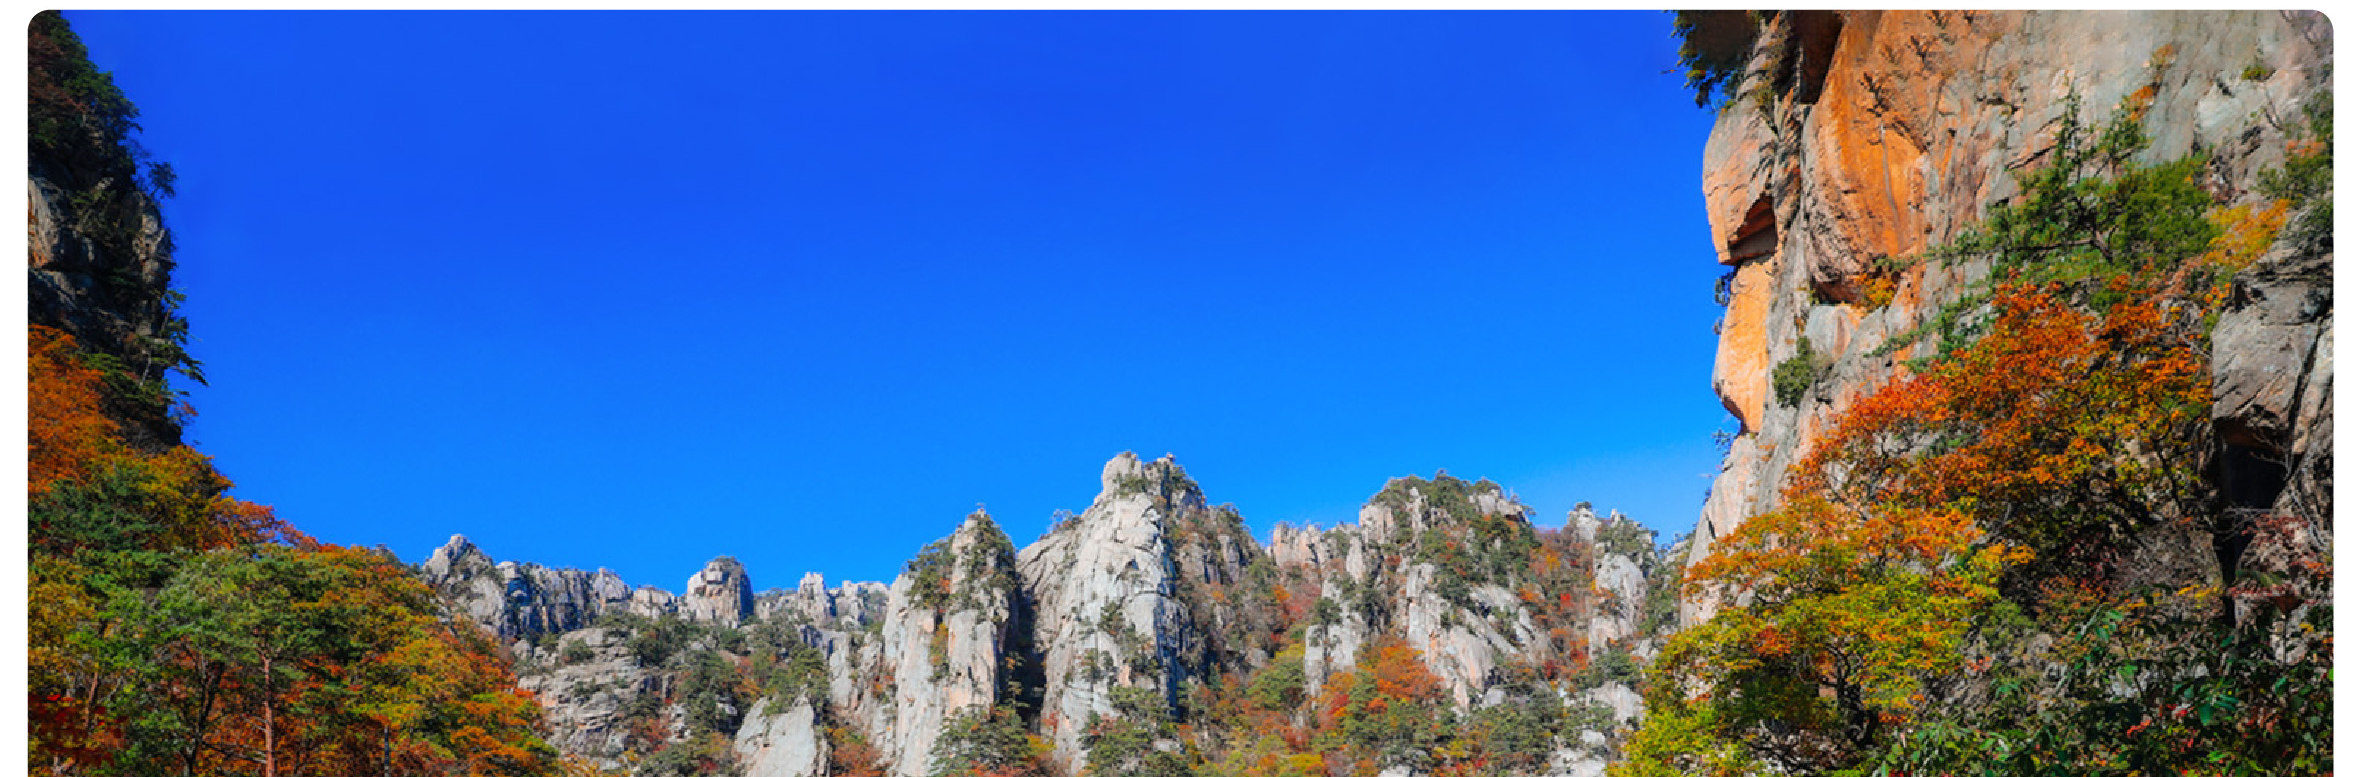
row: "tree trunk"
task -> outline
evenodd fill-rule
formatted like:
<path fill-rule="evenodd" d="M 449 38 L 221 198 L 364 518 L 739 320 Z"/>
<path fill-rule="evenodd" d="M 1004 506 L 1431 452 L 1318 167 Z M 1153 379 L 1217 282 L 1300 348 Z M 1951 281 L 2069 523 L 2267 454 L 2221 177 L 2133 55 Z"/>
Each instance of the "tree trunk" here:
<path fill-rule="evenodd" d="M 263 777 L 276 777 L 275 766 L 275 727 L 274 722 L 275 699 L 272 687 L 272 659 L 266 654 L 261 661 L 263 680 L 263 726 L 264 732 Z"/>

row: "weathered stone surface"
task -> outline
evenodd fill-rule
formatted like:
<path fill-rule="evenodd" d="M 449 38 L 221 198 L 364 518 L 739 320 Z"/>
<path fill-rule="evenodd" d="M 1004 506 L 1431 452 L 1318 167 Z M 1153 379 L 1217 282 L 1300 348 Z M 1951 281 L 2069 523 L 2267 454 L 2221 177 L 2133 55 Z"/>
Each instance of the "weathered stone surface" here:
<path fill-rule="evenodd" d="M 28 162 L 28 240 L 27 311 L 29 324 L 53 327 L 73 337 L 80 349 L 117 358 L 130 374 L 158 378 L 175 366 L 165 353 L 173 306 L 161 303 L 170 293 L 172 262 L 167 234 L 153 199 L 100 162 L 96 147 L 68 159 L 36 153 Z M 133 447 L 156 450 L 180 443 L 180 425 L 168 412 L 116 412 L 117 432 Z M 112 229 L 129 234 L 103 242 L 95 236 Z M 114 149 L 101 132 L 91 132 L 88 139 Z M 90 187 L 69 192 L 64 186 Z"/>
<path fill-rule="evenodd" d="M 2329 375 L 2328 365 L 2315 364 L 2316 347 L 2331 323 L 2333 296 L 2332 255 L 2296 256 L 2282 253 L 2236 275 L 2233 306 L 2222 315 L 2214 331 L 2212 358 L 2215 403 L 2212 412 L 2215 425 L 2229 445 L 2283 452 L 2292 444 L 2311 379 Z"/>
<path fill-rule="evenodd" d="M 2143 124 L 2153 141 L 2138 161 L 2155 163 L 2210 148 L 2212 185 L 2251 186 L 2260 170 L 2279 165 L 2304 100 L 2324 83 L 2329 51 L 2318 14 L 2258 12 L 2002 12 L 1844 11 L 1802 29 L 1799 14 L 1780 14 L 1766 26 L 1755 58 L 1765 61 L 1782 45 L 1802 46 L 1797 75 L 1768 90 L 1749 87 L 1725 110 L 1707 144 L 1703 187 L 1722 262 L 1739 267 L 1730 304 L 1721 323 L 1713 385 L 1741 427 L 1700 515 L 1689 559 L 1701 559 L 1746 518 L 1775 506 L 1784 475 L 1853 401 L 1891 380 L 1900 360 L 1924 354 L 1924 343 L 1880 353 L 1889 339 L 1916 327 L 1990 274 L 1984 261 L 1926 263 L 1922 252 L 1953 239 L 2018 189 L 2011 174 L 2045 154 L 2073 94 L 2086 121 L 2101 121 L 2118 105 L 2144 106 Z M 2276 426 L 2289 409 L 2264 398 L 2289 397 L 2312 341 L 2300 330 L 2243 325 L 2231 328 L 2232 345 L 2217 345 L 2217 372 L 2225 381 L 2224 432 Z M 1768 373 L 1807 337 L 1829 363 L 1823 377 L 1795 406 L 1769 396 Z M 1681 608 L 1688 623 L 1708 615 L 1715 603 L 1691 600 Z M 1893 287 L 1886 305 L 1870 298 L 1869 286 L 1881 276 Z M 2263 307 L 2276 310 L 2290 291 L 2265 292 Z M 2240 73 L 2258 63 L 2272 72 L 2250 81 Z"/>
<path fill-rule="evenodd" d="M 733 747 L 745 777 L 819 777 L 827 774 L 829 748 L 827 740 L 819 731 L 820 722 L 813 706 L 808 700 L 798 699 L 780 709 L 776 708 L 776 700 L 766 698 L 756 706 L 757 714 L 750 716 L 737 734 Z M 765 708 L 771 708 L 771 714 L 760 714 Z"/>
<path fill-rule="evenodd" d="M 677 614 L 680 600 L 674 594 L 652 586 L 641 586 L 633 591 L 626 605 L 627 611 L 640 617 L 655 618 Z"/>
<path fill-rule="evenodd" d="M 456 536 L 432 553 L 421 567 L 423 579 L 474 621 L 506 639 L 518 639 L 543 634 L 556 634 L 586 627 L 604 613 L 622 606 L 631 595 L 619 577 L 605 569 L 589 572 L 513 562 L 495 562 L 462 536 Z"/>
<path fill-rule="evenodd" d="M 942 562 L 948 564 L 937 590 L 925 590 L 926 582 L 907 572 L 892 585 L 883 623 L 878 661 L 886 676 L 894 678 L 887 726 L 873 731 L 896 775 L 915 777 L 928 774 L 933 747 L 946 721 L 960 714 L 987 710 L 994 705 L 1001 686 L 1003 663 L 1022 606 L 1007 537 L 980 511 L 969 516 L 944 546 Z"/>
<path fill-rule="evenodd" d="M 1035 643 L 1043 648 L 1044 689 L 1042 727 L 1062 768 L 1078 772 L 1082 756 L 1082 725 L 1092 714 L 1113 715 L 1111 691 L 1122 686 L 1152 689 L 1170 701 L 1183 674 L 1175 659 L 1191 638 L 1183 607 L 1176 597 L 1176 574 L 1164 523 L 1176 509 L 1204 509 L 1203 497 L 1169 457 L 1148 463 L 1127 452 L 1110 461 L 1102 470 L 1101 492 L 1088 510 L 1022 551 L 1018 562 L 1026 591 L 1036 606 Z"/>
<path fill-rule="evenodd" d="M 623 710 L 644 696 L 663 697 L 669 687 L 666 676 L 640 664 L 628 648 L 625 633 L 590 627 L 560 635 L 553 650 L 539 652 L 524 646 L 530 661 L 519 667 L 520 686 L 534 694 L 547 710 L 553 745 L 563 752 L 588 758 L 605 768 L 619 767 L 631 741 Z M 566 653 L 587 651 L 588 658 L 566 661 Z"/>
<path fill-rule="evenodd" d="M 827 677 L 784 698 L 724 700 L 718 708 L 740 770 L 758 776 L 825 774 L 832 727 L 865 740 L 886 772 L 902 777 L 926 775 L 947 720 L 1022 699 L 1058 770 L 1077 774 L 1087 758 L 1084 725 L 1095 715 L 1113 715 L 1117 688 L 1153 691 L 1174 708 L 1181 688 L 1255 674 L 1287 628 L 1272 605 L 1242 603 L 1288 585 L 1332 599 L 1336 619 L 1307 628 L 1304 664 L 1312 689 L 1354 663 L 1369 642 L 1386 635 L 1407 641 L 1460 709 L 1503 703 L 1534 686 L 1503 684 L 1504 671 L 1543 637 L 1528 599 L 1504 586 L 1474 580 L 1446 597 L 1435 565 L 1409 557 L 1420 535 L 1475 516 L 1523 523 L 1527 510 L 1496 486 L 1455 487 L 1447 501 L 1427 486 L 1392 487 L 1361 509 L 1355 522 L 1324 529 L 1278 528 L 1268 548 L 1254 540 L 1234 510 L 1207 506 L 1203 493 L 1169 457 L 1148 462 L 1126 453 L 1107 464 L 1093 505 L 1019 553 L 980 511 L 919 557 L 892 584 L 840 583 L 807 574 L 794 588 L 753 594 L 745 568 L 720 558 L 691 578 L 686 594 L 628 585 L 615 576 L 495 561 L 460 537 L 435 552 L 421 570 L 468 617 L 509 635 L 523 681 L 548 707 L 558 747 L 611 768 L 639 762 L 693 734 L 686 672 L 696 654 L 736 641 L 791 639 L 814 651 Z M 1603 599 L 1593 638 L 1643 655 L 1652 648 L 1634 618 L 1657 559 L 1595 550 Z M 1603 527 L 1630 527 L 1619 513 L 1602 519 L 1586 508 L 1569 513 L 1569 530 L 1594 542 Z M 639 651 L 649 635 L 688 640 L 657 665 L 642 665 Z M 1609 732 L 1588 732 L 1602 744 L 1559 759 L 1577 770 L 1604 763 Z M 1554 690 L 1569 703 L 1588 696 L 1562 682 Z M 606 612 L 640 616 L 586 629 Z M 1156 750 L 1179 752 L 1180 739 L 1150 742 Z"/>
<path fill-rule="evenodd" d="M 1773 287 L 1776 265 L 1767 261 L 1748 261 L 1736 269 L 1731 285 L 1731 302 L 1721 326 L 1713 373 L 1713 386 L 1728 412 L 1740 420 L 1742 432 L 1762 429 L 1770 395 L 1770 356 L 1767 336 L 1770 304 L 1777 290 Z"/>
<path fill-rule="evenodd" d="M 1609 764 L 1607 759 L 1588 749 L 1561 748 L 1552 753 L 1549 770 L 1544 777 L 1603 777 Z M 1599 748 L 1605 749 L 1605 740 L 1601 736 Z"/>
<path fill-rule="evenodd" d="M 682 613 L 691 620 L 716 623 L 727 626 L 734 626 L 753 613 L 753 590 L 745 569 L 736 559 L 724 556 L 715 559 L 689 578 L 679 604 Z"/>
<path fill-rule="evenodd" d="M 1611 682 L 1583 692 L 1584 699 L 1605 705 L 1612 711 L 1615 719 L 1619 722 L 1636 722 L 1644 713 L 1644 701 L 1637 691 L 1622 683 Z"/>
<path fill-rule="evenodd" d="M 1572 533 L 1578 542 L 1591 543 L 1596 541 L 1602 522 L 1588 503 L 1583 503 L 1568 512 L 1565 530 Z"/>

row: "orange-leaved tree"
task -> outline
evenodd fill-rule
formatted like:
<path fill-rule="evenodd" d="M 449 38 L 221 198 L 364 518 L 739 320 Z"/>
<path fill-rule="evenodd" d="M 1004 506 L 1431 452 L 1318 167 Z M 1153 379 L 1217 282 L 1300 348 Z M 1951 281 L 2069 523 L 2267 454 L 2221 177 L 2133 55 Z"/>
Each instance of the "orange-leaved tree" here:
<path fill-rule="evenodd" d="M 1941 253 L 1983 257 L 1999 269 L 1984 291 L 1970 291 L 1894 346 L 1940 331 L 1936 353 L 1854 402 L 1790 473 L 1780 508 L 1750 518 L 1689 573 L 1689 592 L 1718 600 L 1719 610 L 1663 649 L 1648 689 L 1650 716 L 1614 772 L 1624 775 L 1811 773 L 1990 775 L 2116 773 L 2248 774 L 2313 772 L 2327 763 L 2327 606 L 2310 584 L 2247 580 L 2229 590 L 2275 594 L 2242 614 L 2227 605 L 2221 584 L 2240 571 L 2229 557 L 2182 559 L 2175 554 L 2210 537 L 2218 553 L 2276 523 L 2237 520 L 2207 483 L 2210 322 L 2226 299 L 2231 275 L 2272 251 L 2289 208 L 2277 202 L 2224 209 L 2197 182 L 2203 158 L 2138 167 L 2140 106 L 2131 106 L 2094 137 L 2069 113 L 2046 165 L 2018 176 L 2025 193 Z M 2304 557 L 2282 566 L 2325 575 L 2325 562 Z"/>
<path fill-rule="evenodd" d="M 1947 698 L 1969 666 L 1980 626 L 2015 609 L 2001 594 L 2004 576 L 2030 577 L 2028 562 L 2089 572 L 2114 558 L 2101 550 L 2193 502 L 2199 492 L 2188 438 L 2207 405 L 2207 386 L 2196 344 L 2180 337 L 2164 299 L 2136 292 L 2098 316 L 2069 305 L 2053 287 L 2009 283 L 1996 291 L 1989 335 L 1857 402 L 1813 452 L 1794 468 L 1781 508 L 1751 518 L 1690 572 L 1690 594 L 1714 596 L 1730 606 L 1674 640 L 1658 663 L 1651 704 L 1668 719 L 1638 739 L 1631 774 L 1653 774 L 1668 769 L 1742 774 L 1769 766 L 1792 773 L 1841 770 L 1878 750 L 1928 706 Z"/>

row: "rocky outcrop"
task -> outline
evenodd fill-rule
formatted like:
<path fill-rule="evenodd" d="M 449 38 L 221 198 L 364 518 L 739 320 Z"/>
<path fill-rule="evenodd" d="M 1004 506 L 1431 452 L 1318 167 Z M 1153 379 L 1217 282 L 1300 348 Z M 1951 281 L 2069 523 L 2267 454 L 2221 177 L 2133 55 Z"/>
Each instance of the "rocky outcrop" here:
<path fill-rule="evenodd" d="M 529 643 L 520 643 L 526 656 L 534 658 L 519 671 L 520 686 L 535 695 L 548 711 L 553 745 L 564 752 L 592 760 L 610 768 L 621 764 L 621 758 L 632 746 L 628 709 L 662 699 L 671 687 L 670 678 L 641 662 L 628 643 L 629 631 L 587 627 L 558 636 L 551 651 L 535 651 Z"/>
<path fill-rule="evenodd" d="M 2210 150 L 2206 186 L 2222 198 L 2250 202 L 2259 172 L 2282 164 L 2306 100 L 2328 82 L 2326 20 L 2309 12 L 1905 12 L 1845 11 L 1770 14 L 1759 35 L 1749 70 L 1758 73 L 1724 109 L 1706 145 L 1703 186 L 1720 260 L 1731 272 L 1712 385 L 1740 426 L 1697 524 L 1689 560 L 1698 560 L 1745 519 L 1775 506 L 1784 474 L 1855 400 L 1893 378 L 1901 361 L 1925 354 L 1926 345 L 1887 347 L 1986 278 L 1990 268 L 1980 261 L 1919 262 L 1926 249 L 1947 243 L 2018 191 L 2012 172 L 2039 161 L 2068 110 L 2092 122 L 2120 105 L 2138 112 L 2152 141 L 2137 161 L 2152 163 Z M 2265 441 L 2293 452 L 2305 382 L 2328 374 L 2303 366 L 2326 354 L 2326 258 L 2284 257 L 2249 271 L 2240 281 L 2248 298 L 2216 334 L 2217 419 L 2232 446 Z M 1818 377 L 1790 404 L 1771 389 L 1773 367 L 1801 355 L 1818 360 Z M 1713 603 L 1691 602 L 1683 617 L 1701 619 Z"/>
<path fill-rule="evenodd" d="M 945 731 L 956 720 L 1017 721 L 1042 742 L 1053 772 L 1080 775 L 1103 726 L 1132 714 L 1188 722 L 1189 701 L 1263 672 L 1300 635 L 1306 694 L 1316 693 L 1379 640 L 1412 648 L 1440 685 L 1447 706 L 1466 712 L 1547 692 L 1604 720 L 1622 720 L 1637 708 L 1625 678 L 1571 674 L 1591 650 L 1646 655 L 1660 630 L 1640 606 L 1660 585 L 1652 534 L 1617 513 L 1601 519 L 1584 504 L 1560 531 L 1532 526 L 1526 508 L 1495 483 L 1397 478 L 1362 508 L 1357 522 L 1324 529 L 1277 528 L 1268 547 L 1256 541 L 1234 508 L 1208 505 L 1203 491 L 1171 457 L 1148 461 L 1126 453 L 1106 463 L 1094 502 L 1021 551 L 980 510 L 911 560 L 893 583 L 839 583 L 808 574 L 794 588 L 755 593 L 748 569 L 719 558 L 691 577 L 683 594 L 626 585 L 612 574 L 497 561 L 457 536 L 420 566 L 422 576 L 467 617 L 502 635 L 518 656 L 520 677 L 549 709 L 555 745 L 602 767 L 647 770 L 724 736 L 725 760 L 747 775 L 821 775 L 844 757 L 901 777 L 933 774 Z M 1561 736 L 1555 762 L 1577 774 L 1603 768 L 1616 725 Z M 1216 744 L 1151 722 L 1137 724 L 1147 752 L 1175 753 Z M 1164 709 L 1141 712 L 1142 693 Z"/>
<path fill-rule="evenodd" d="M 832 589 L 825 586 L 825 580 L 817 573 L 807 573 L 795 589 L 766 591 L 755 597 L 753 618 L 764 620 L 792 620 L 838 630 L 857 630 L 882 617 L 890 594 L 889 585 L 875 582 L 845 582 Z"/>
<path fill-rule="evenodd" d="M 889 677 L 891 693 L 873 724 L 873 739 L 883 744 L 884 755 L 898 776 L 919 777 L 929 773 L 935 744 L 945 722 L 958 715 L 989 710 L 997 702 L 1025 603 L 1019 596 L 1013 545 L 989 517 L 980 511 L 969 516 L 951 537 L 924 550 L 891 587 L 877 649 L 868 654 L 876 677 Z"/>
<path fill-rule="evenodd" d="M 1381 635 L 1404 639 L 1442 684 L 1455 707 L 1469 710 L 1500 704 L 1532 681 L 1520 672 L 1579 654 L 1583 663 L 1600 663 L 1608 653 L 1646 658 L 1671 624 L 1670 612 L 1650 613 L 1650 601 L 1669 608 L 1671 580 L 1656 573 L 1667 563 L 1652 532 L 1616 512 L 1601 520 L 1586 503 L 1569 512 L 1563 529 L 1548 532 L 1531 526 L 1526 509 L 1491 482 L 1469 483 L 1439 475 L 1436 479 L 1399 478 L 1361 509 L 1358 522 L 1317 531 L 1283 526 L 1275 530 L 1270 554 L 1284 574 L 1318 581 L 1321 603 L 1304 635 L 1304 669 L 1308 687 L 1321 687 L 1339 673 L 1352 671 L 1366 649 Z M 1551 761 L 1550 774 L 1601 774 L 1611 757 L 1618 724 L 1635 721 L 1641 707 L 1628 675 L 1589 671 L 1543 684 L 1572 708 L 1598 707 L 1609 726 L 1565 732 Z M 1534 558 L 1553 559 L 1587 572 L 1574 581 L 1586 614 L 1546 606 L 1552 586 L 1560 586 Z M 1512 551 L 1519 536 L 1532 538 L 1538 547 Z M 1440 548 L 1468 547 L 1474 555 L 1455 555 Z M 1487 546 L 1485 537 L 1513 539 Z"/>
<path fill-rule="evenodd" d="M 82 352 L 105 358 L 96 365 L 118 384 L 135 385 L 137 397 L 123 395 L 106 408 L 125 442 L 140 450 L 161 450 L 181 443 L 180 421 L 171 409 L 181 404 L 170 392 L 165 379 L 174 370 L 195 378 L 197 363 L 187 358 L 188 323 L 178 314 L 179 295 L 172 290 L 173 240 L 159 210 L 158 195 L 169 196 L 169 184 L 156 185 L 159 168 L 130 136 L 137 112 L 86 58 L 86 51 L 61 17 L 53 13 L 34 18 L 28 28 L 27 174 L 28 262 L 26 309 L 29 325 L 56 329 L 72 337 Z"/>
<path fill-rule="evenodd" d="M 472 619 L 505 639 L 513 640 L 543 634 L 558 634 L 586 627 L 604 613 L 629 606 L 639 598 L 613 573 L 603 568 L 594 572 L 553 569 L 534 564 L 494 561 L 464 537 L 455 535 L 447 544 L 434 551 L 420 569 L 425 581 Z"/>
<path fill-rule="evenodd" d="M 745 777 L 817 777 L 827 774 L 830 751 L 828 741 L 820 731 L 818 714 L 809 700 L 797 699 L 783 709 L 776 706 L 781 700 L 765 698 L 758 709 L 770 711 L 749 718 L 736 734 L 733 749 Z"/>
<path fill-rule="evenodd" d="M 1069 771 L 1080 770 L 1084 724 L 1095 716 L 1115 716 L 1112 691 L 1120 686 L 1150 689 L 1170 703 L 1188 670 L 1179 660 L 1197 637 L 1178 597 L 1177 572 L 1167 528 L 1176 511 L 1204 510 L 1204 496 L 1169 457 L 1147 463 L 1126 452 L 1107 463 L 1101 472 L 1101 490 L 1091 507 L 1022 551 L 1017 560 L 1026 591 L 1039 615 L 1034 626 L 1034 643 L 1043 646 L 1042 730 L 1054 747 L 1053 758 Z"/>
<path fill-rule="evenodd" d="M 691 620 L 715 623 L 725 626 L 735 626 L 754 611 L 753 589 L 744 568 L 736 559 L 724 556 L 715 559 L 689 579 L 679 603 L 680 611 Z"/>
<path fill-rule="evenodd" d="M 2331 255 L 2280 251 L 2236 275 L 2232 307 L 2221 316 L 2212 340 L 2213 422 L 2225 447 L 2223 470 L 2224 487 L 2232 504 L 2325 518 L 2332 439 L 2330 426 L 2333 367 Z"/>
<path fill-rule="evenodd" d="M 69 193 L 57 179 L 73 175 L 61 169 L 44 176 L 40 160 L 35 160 L 36 175 L 28 179 L 28 302 L 31 321 L 61 328 L 89 347 L 133 361 L 133 369 L 157 376 L 166 365 L 159 362 L 150 341 L 164 337 L 172 314 L 163 302 L 172 267 L 165 230 L 153 200 L 127 180 L 103 180 L 96 185 L 100 191 L 121 190 L 118 203 L 109 215 L 121 224 L 104 224 L 85 215 L 77 218 Z M 115 240 L 103 241 L 92 233 L 110 229 L 122 233 Z"/>

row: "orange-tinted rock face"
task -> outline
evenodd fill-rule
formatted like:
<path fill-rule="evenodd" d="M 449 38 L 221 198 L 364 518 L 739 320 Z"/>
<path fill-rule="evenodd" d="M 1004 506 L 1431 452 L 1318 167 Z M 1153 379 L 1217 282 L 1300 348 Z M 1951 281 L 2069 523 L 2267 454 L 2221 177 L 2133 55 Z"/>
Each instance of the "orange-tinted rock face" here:
<path fill-rule="evenodd" d="M 2286 134 L 2307 95 L 2326 84 L 2327 22 L 2316 14 L 2268 12 L 1782 12 L 1765 24 L 1751 61 L 1759 81 L 1743 84 L 1708 139 L 1702 184 L 1721 264 L 1735 266 L 1735 287 L 1720 329 L 1714 388 L 1743 426 L 1700 517 L 1692 559 L 1751 515 L 1775 506 L 1782 477 L 1851 401 L 1886 383 L 1923 345 L 1879 353 L 1890 337 L 1910 331 L 1985 278 L 1989 268 L 1978 262 L 1928 263 L 1923 255 L 1982 219 L 1990 205 L 2017 193 L 2011 171 L 2038 162 L 2075 94 L 2085 121 L 2100 121 L 2126 100 L 2144 105 L 2141 119 L 2153 142 L 2140 162 L 2169 161 L 2200 147 L 2213 149 L 2213 174 L 2239 192 L 2283 158 Z M 1825 376 L 1793 406 L 1778 403 L 1769 381 L 1774 366 L 1798 353 L 1805 337 L 1830 364 Z M 2272 71 L 2268 78 L 2246 80 L 2241 74 L 2257 63 Z"/>
<path fill-rule="evenodd" d="M 1811 167 L 1808 189 L 1825 196 L 1828 211 L 1849 216 L 1829 224 L 1837 250 L 1816 254 L 1811 271 L 1811 283 L 1824 297 L 1852 301 L 1863 298 L 1855 281 L 1879 258 L 1906 256 L 1924 249 L 1925 199 L 1922 165 L 1928 141 L 1910 121 L 1917 112 L 1902 103 L 1921 101 L 1928 92 L 1942 93 L 1940 75 L 1933 89 L 1901 89 L 1902 78 L 1882 67 L 1879 24 L 1885 15 L 1868 15 L 1842 32 L 1831 67 L 1833 78 L 1811 115 L 1807 141 L 1818 164 Z M 1894 14 L 1899 22 L 1917 15 Z"/>
<path fill-rule="evenodd" d="M 1725 408 L 1742 422 L 1742 433 L 1760 429 L 1769 392 L 1768 344 L 1764 341 L 1767 314 L 1774 291 L 1768 262 L 1752 262 L 1740 267 L 1732 283 L 1731 301 L 1718 344 L 1713 379 L 1716 393 L 1722 398 Z"/>

